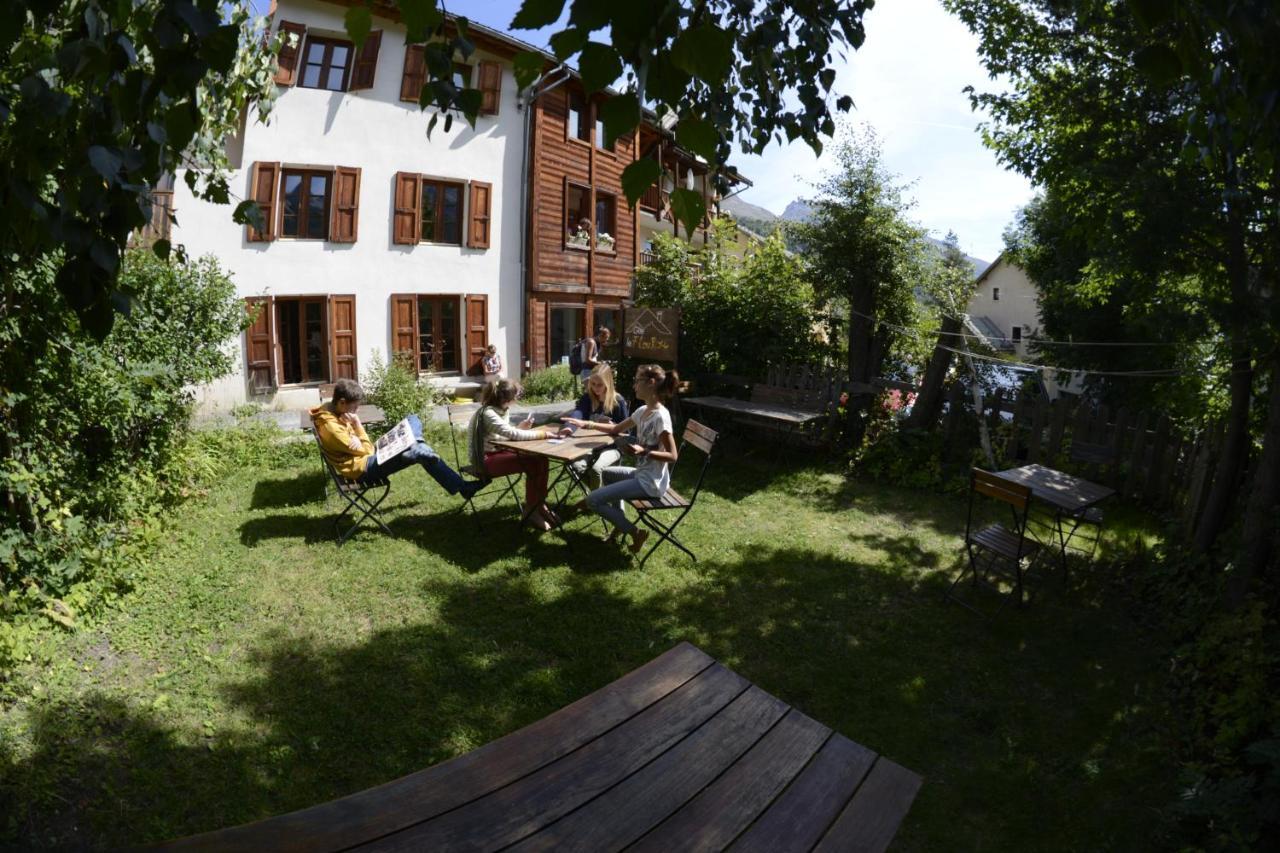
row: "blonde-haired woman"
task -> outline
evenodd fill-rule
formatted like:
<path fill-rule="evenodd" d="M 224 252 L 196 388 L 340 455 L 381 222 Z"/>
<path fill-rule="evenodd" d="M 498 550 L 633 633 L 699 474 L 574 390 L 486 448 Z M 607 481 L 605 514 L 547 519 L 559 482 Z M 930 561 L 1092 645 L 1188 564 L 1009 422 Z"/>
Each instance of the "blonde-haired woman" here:
<path fill-rule="evenodd" d="M 608 364 L 598 364 L 591 372 L 585 384 L 585 392 L 576 405 L 574 410 L 562 416 L 599 423 L 621 423 L 630 416 L 629 406 L 625 398 L 615 390 L 614 373 Z M 621 459 L 621 454 L 615 449 L 606 449 L 598 455 L 591 471 L 592 487 L 597 489 L 601 483 L 601 473 L 604 469 L 617 464 Z M 572 463 L 580 476 L 586 473 L 587 460 Z M 563 437 L 576 431 L 577 427 L 565 426 L 558 434 Z"/>
<path fill-rule="evenodd" d="M 510 450 L 499 448 L 492 443 L 496 440 L 517 441 L 539 440 L 550 437 L 553 433 L 545 429 L 532 429 L 532 416 L 514 427 L 508 421 L 508 410 L 522 392 L 519 383 L 509 379 L 500 379 L 484 385 L 481 390 L 481 407 L 472 418 L 468 428 L 470 457 L 473 470 L 483 470 L 490 478 L 520 473 L 525 474 L 526 490 L 526 506 L 538 508 L 529 514 L 529 523 L 539 529 L 548 531 L 557 521 L 545 502 L 548 479 L 548 461 L 545 457 L 522 456 Z"/>

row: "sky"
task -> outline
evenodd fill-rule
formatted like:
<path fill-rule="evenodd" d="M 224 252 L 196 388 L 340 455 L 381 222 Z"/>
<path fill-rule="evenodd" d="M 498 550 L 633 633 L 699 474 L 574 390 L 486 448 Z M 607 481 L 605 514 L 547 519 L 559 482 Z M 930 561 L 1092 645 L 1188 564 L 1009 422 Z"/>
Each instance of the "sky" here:
<path fill-rule="evenodd" d="M 977 40 L 959 21 L 945 13 L 939 0 L 880 0 L 865 18 L 867 37 L 863 47 L 837 63 L 836 95 L 849 94 L 856 104 L 848 120 L 870 124 L 882 140 L 884 165 L 904 182 L 915 182 L 905 195 L 917 202 L 908 215 L 939 239 L 953 229 L 966 253 L 991 261 L 1002 250 L 1002 232 L 1033 193 L 1026 178 L 1004 169 L 983 145 L 976 129 L 982 117 L 972 112 L 963 88 L 970 84 L 980 89 L 992 85 L 977 56 Z M 812 194 L 812 186 L 833 163 L 829 153 L 817 159 L 807 146 L 800 142 L 787 145 L 772 144 L 761 156 L 736 155 L 732 162 L 755 185 L 739 194 L 745 200 L 780 214 L 791 200 Z M 448 10 L 505 32 L 521 0 L 454 0 L 445 4 Z M 520 39 L 543 47 L 556 26 L 537 31 L 513 31 Z M 266 0 L 255 0 L 255 6 L 266 7 Z"/>

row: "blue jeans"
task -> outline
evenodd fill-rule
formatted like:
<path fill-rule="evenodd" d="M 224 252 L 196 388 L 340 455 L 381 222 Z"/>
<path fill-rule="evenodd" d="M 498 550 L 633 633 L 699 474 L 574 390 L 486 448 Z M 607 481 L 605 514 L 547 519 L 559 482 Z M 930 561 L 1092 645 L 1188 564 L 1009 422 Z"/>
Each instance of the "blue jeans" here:
<path fill-rule="evenodd" d="M 587 499 L 587 503 L 590 509 L 603 517 L 617 528 L 628 534 L 634 533 L 637 527 L 627 519 L 622 501 L 650 497 L 635 476 L 635 469 L 631 467 L 619 466 L 605 468 L 601 473 L 605 485 L 591 492 Z"/>
<path fill-rule="evenodd" d="M 379 466 L 375 455 L 370 457 L 365 471 L 357 481 L 363 485 L 384 480 L 394 473 L 419 464 L 451 495 L 463 490 L 468 483 L 442 459 L 439 455 L 422 437 L 422 428 L 418 415 L 409 415 L 410 425 L 417 439 L 416 443 Z"/>

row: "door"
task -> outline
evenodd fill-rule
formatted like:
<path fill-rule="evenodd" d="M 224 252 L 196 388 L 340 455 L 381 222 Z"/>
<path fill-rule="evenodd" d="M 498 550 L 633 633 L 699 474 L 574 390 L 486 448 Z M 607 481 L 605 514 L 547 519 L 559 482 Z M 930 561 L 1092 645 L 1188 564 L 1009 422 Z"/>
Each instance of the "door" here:
<path fill-rule="evenodd" d="M 457 296 L 423 296 L 418 298 L 418 354 L 420 371 L 438 373 L 459 371 L 461 366 L 459 301 Z"/>

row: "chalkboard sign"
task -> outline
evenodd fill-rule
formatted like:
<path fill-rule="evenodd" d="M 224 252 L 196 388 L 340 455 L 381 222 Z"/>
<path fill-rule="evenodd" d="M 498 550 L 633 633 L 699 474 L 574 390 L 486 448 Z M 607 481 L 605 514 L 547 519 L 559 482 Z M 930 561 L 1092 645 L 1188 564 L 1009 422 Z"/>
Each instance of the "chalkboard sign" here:
<path fill-rule="evenodd" d="M 623 355 L 627 357 L 674 363 L 677 361 L 677 350 L 680 314 L 679 309 L 668 308 L 629 307 L 624 309 Z"/>

